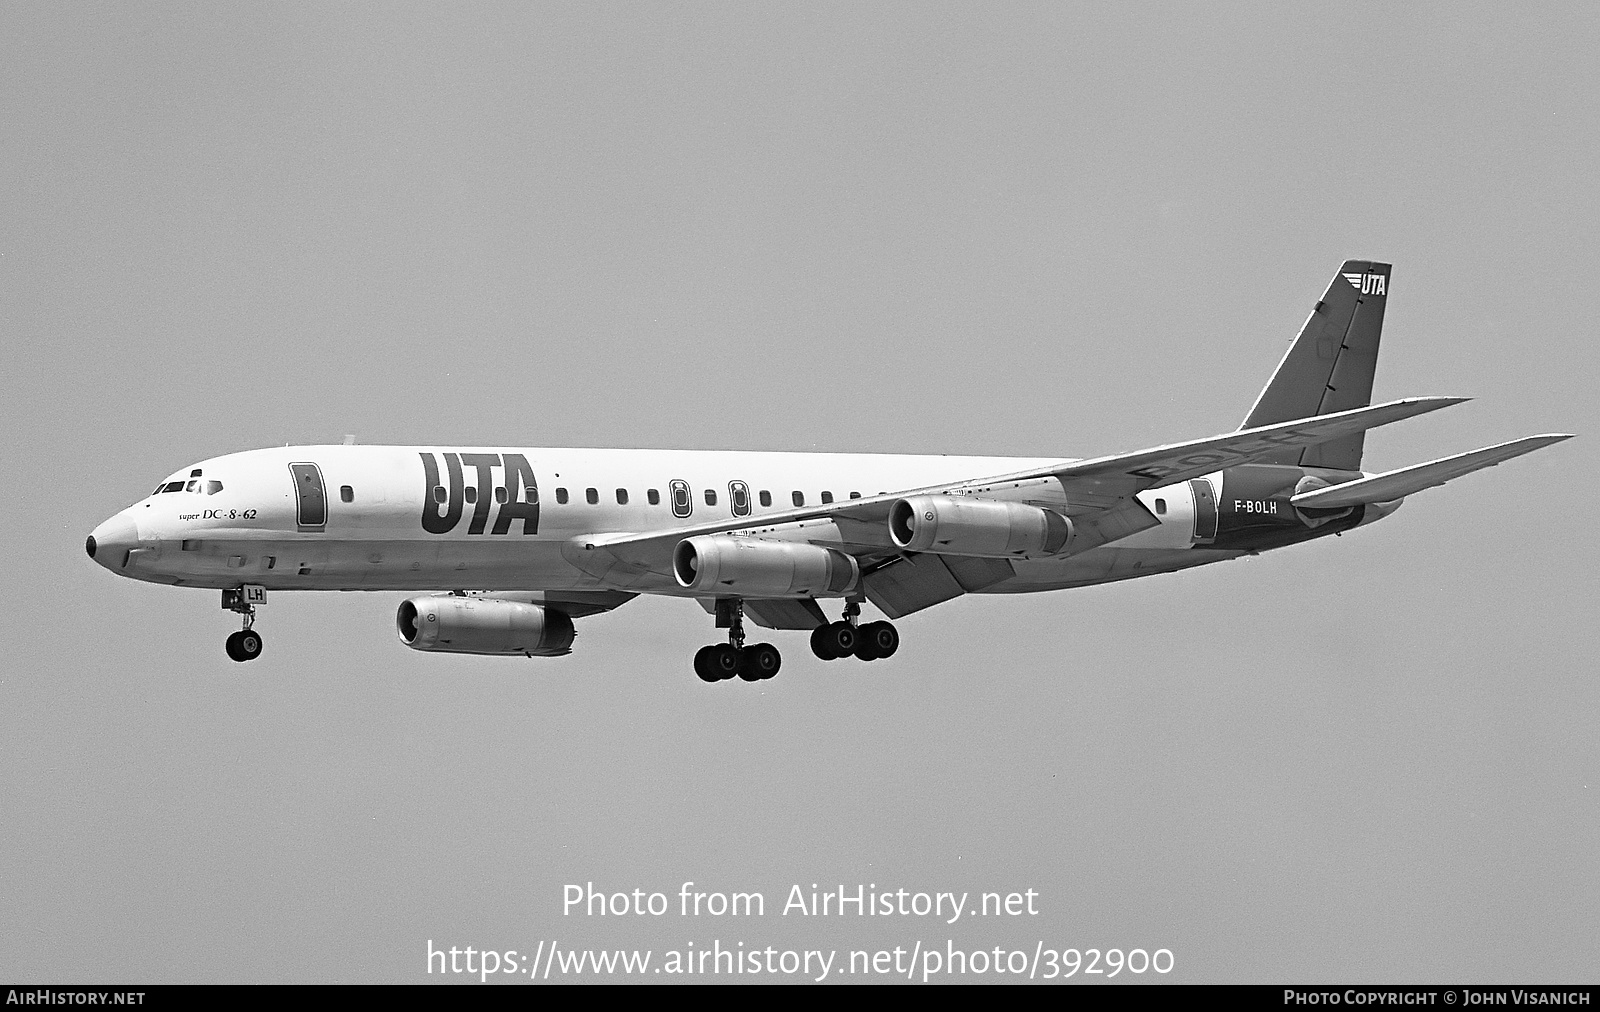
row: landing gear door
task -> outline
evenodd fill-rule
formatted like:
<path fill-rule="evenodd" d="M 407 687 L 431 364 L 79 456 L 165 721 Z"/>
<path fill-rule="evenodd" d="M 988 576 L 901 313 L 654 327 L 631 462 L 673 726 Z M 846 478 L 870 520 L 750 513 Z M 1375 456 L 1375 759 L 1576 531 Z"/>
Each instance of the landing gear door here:
<path fill-rule="evenodd" d="M 1215 495 L 1211 484 L 1207 479 L 1200 478 L 1189 481 L 1194 501 L 1194 530 L 1193 539 L 1196 544 L 1209 544 L 1215 541 L 1218 528 L 1218 515 Z"/>
<path fill-rule="evenodd" d="M 301 531 L 320 531 L 326 528 L 327 516 L 327 502 L 323 478 L 319 467 L 314 462 L 289 463 L 295 488 L 297 523 Z"/>

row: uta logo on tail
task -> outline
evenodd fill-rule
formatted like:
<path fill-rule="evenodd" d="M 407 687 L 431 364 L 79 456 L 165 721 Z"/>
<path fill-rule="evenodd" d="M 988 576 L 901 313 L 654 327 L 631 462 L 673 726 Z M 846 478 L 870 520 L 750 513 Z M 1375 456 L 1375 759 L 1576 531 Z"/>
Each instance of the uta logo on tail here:
<path fill-rule="evenodd" d="M 1371 273 L 1344 273 L 1343 277 L 1363 295 L 1386 295 L 1386 275 Z"/>

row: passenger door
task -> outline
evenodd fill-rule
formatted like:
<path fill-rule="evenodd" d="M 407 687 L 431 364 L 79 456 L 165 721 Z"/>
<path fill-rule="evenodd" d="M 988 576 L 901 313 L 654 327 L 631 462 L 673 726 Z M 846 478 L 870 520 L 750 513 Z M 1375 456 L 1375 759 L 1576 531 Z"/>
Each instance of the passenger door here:
<path fill-rule="evenodd" d="M 1218 515 L 1215 495 L 1210 482 L 1202 477 L 1189 481 L 1194 501 L 1194 528 L 1193 539 L 1196 544 L 1209 544 L 1215 541 L 1218 528 Z"/>
<path fill-rule="evenodd" d="M 302 531 L 324 531 L 327 521 L 327 500 L 322 474 L 317 464 L 308 462 L 289 463 L 295 490 L 298 529 Z"/>

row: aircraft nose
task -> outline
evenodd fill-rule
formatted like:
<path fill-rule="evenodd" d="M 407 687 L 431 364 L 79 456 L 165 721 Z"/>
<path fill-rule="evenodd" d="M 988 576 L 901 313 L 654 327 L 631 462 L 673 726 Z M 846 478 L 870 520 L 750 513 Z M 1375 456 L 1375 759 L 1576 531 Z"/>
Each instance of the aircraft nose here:
<path fill-rule="evenodd" d="M 124 513 L 119 513 L 96 527 L 86 540 L 85 549 L 90 558 L 109 569 L 115 571 L 126 567 L 130 552 L 138 546 L 139 537 L 136 523 Z"/>

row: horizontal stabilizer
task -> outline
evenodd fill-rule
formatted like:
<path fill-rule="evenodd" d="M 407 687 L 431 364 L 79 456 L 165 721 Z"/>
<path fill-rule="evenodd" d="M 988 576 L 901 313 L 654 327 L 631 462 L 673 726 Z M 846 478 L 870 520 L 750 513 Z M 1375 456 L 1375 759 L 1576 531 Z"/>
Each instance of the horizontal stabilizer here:
<path fill-rule="evenodd" d="M 1368 503 L 1387 502 L 1445 483 L 1453 479 L 1573 437 L 1569 434 L 1545 434 L 1527 437 L 1457 455 L 1382 473 L 1351 482 L 1310 491 L 1293 496 L 1290 501 L 1295 507 L 1339 509 Z"/>
<path fill-rule="evenodd" d="M 1257 462 L 1284 449 L 1310 446 L 1464 402 L 1466 397 L 1419 397 L 1252 428 L 1226 434 L 1124 454 L 1080 461 L 1049 470 L 1060 479 L 1070 500 L 1094 502 L 1093 496 L 1124 498 L 1151 487 L 1173 484 L 1228 467 Z M 988 480 L 984 484 L 1033 477 L 1032 471 Z"/>

